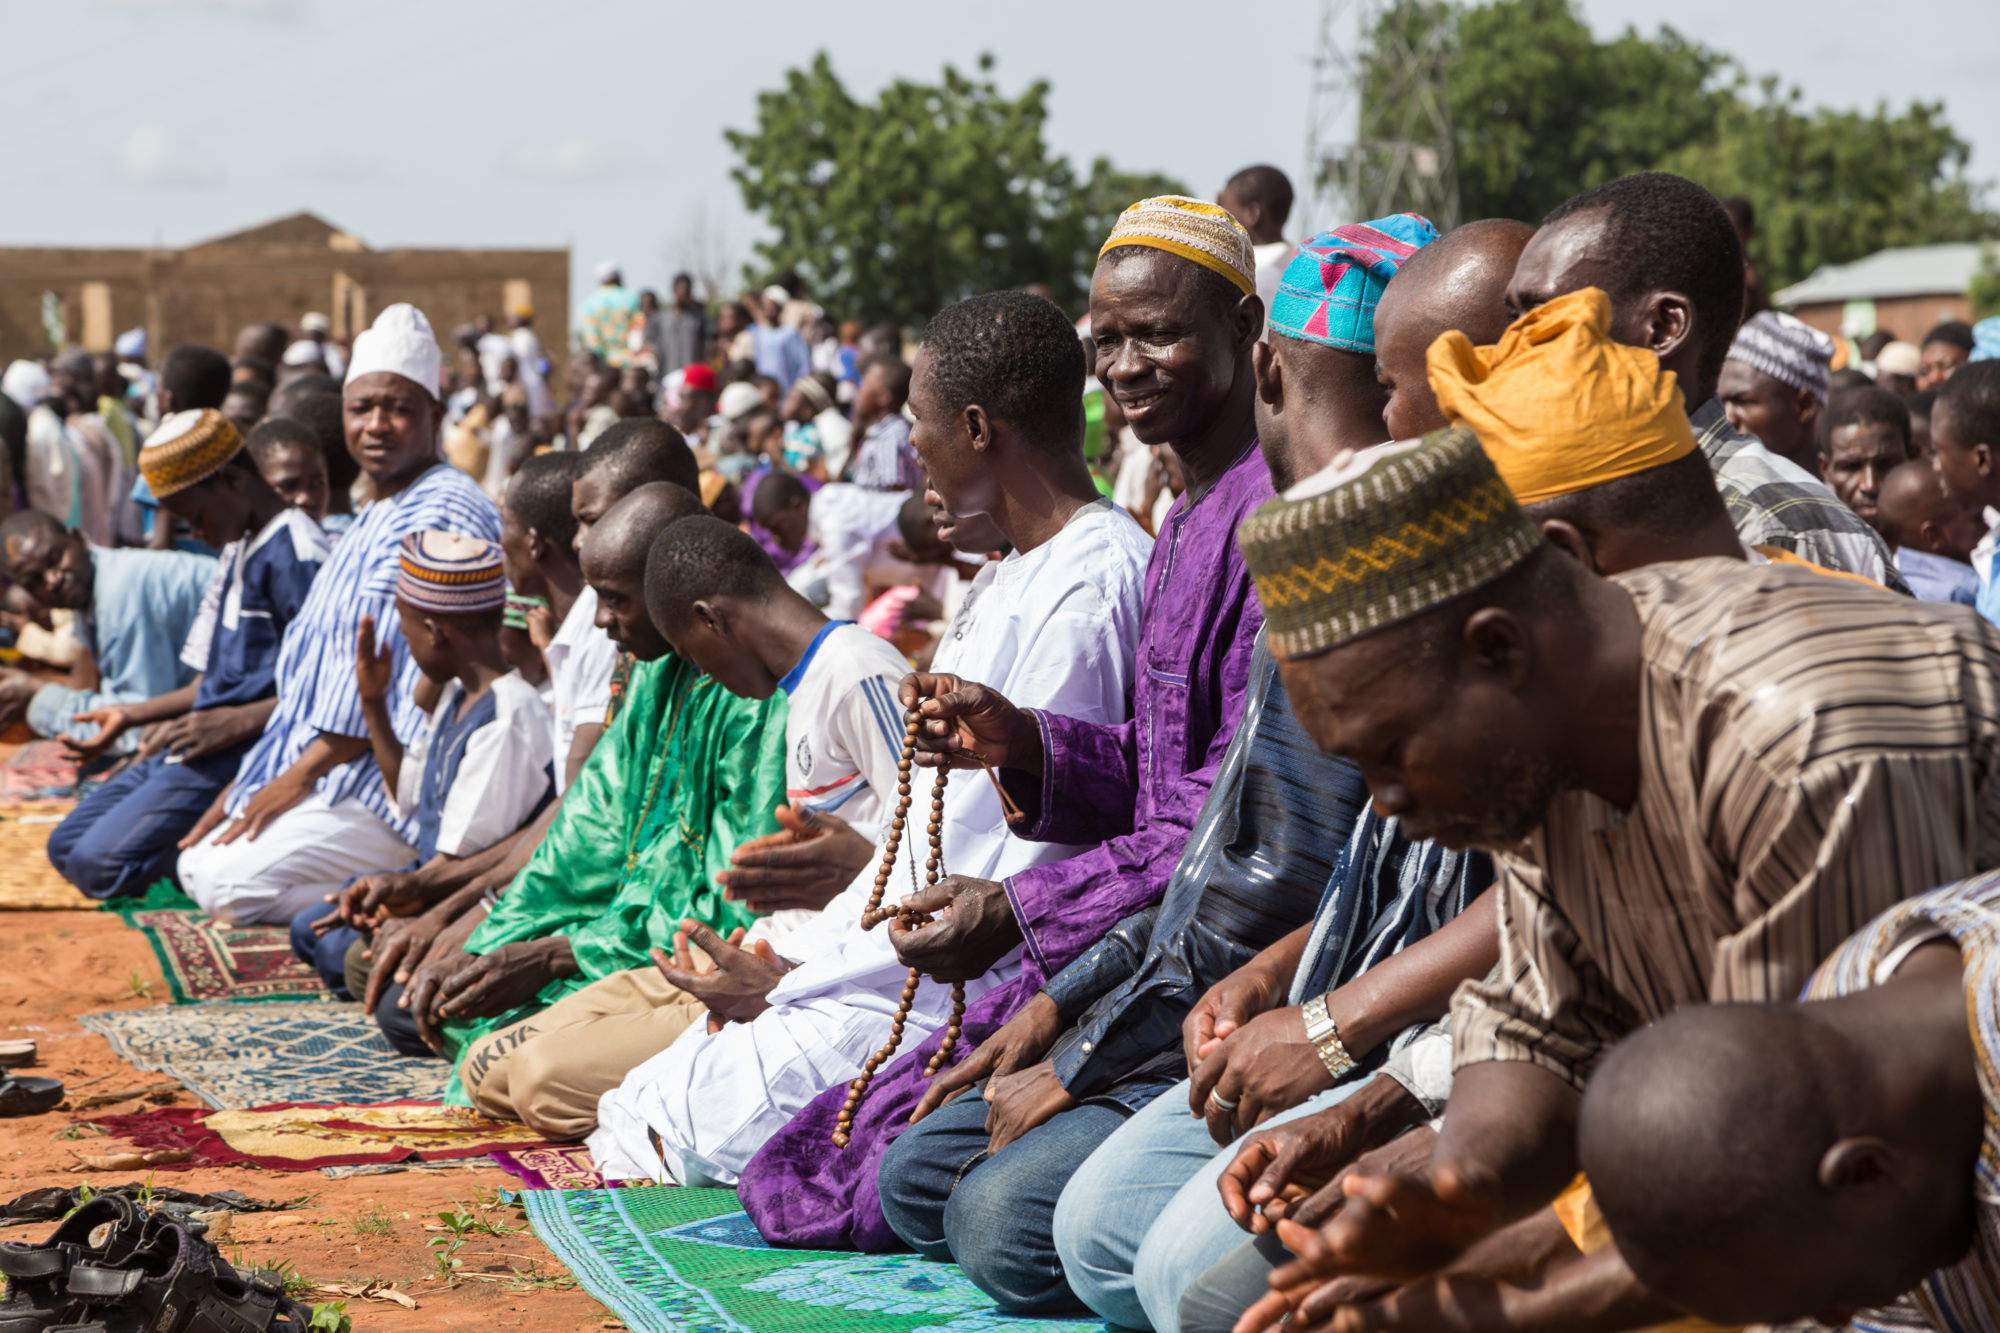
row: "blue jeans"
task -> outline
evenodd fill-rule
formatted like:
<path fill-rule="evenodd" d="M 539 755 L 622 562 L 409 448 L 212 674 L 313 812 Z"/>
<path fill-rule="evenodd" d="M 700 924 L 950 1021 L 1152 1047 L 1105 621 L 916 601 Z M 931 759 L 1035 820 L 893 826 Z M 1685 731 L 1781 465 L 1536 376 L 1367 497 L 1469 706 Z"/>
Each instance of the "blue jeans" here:
<path fill-rule="evenodd" d="M 1056 1200 L 1069 1176 L 1129 1115 L 1123 1107 L 1092 1102 L 1061 1113 L 988 1157 L 987 1107 L 980 1083 L 903 1134 L 889 1147 L 880 1167 L 878 1187 L 886 1221 L 907 1245 L 930 1259 L 957 1261 L 966 1277 L 1012 1315 L 1079 1310 L 1056 1253 L 1051 1226 Z"/>
<path fill-rule="evenodd" d="M 350 946 L 363 938 L 361 932 L 349 925 L 337 925 L 322 935 L 315 934 L 313 924 L 337 911 L 337 904 L 322 902 L 301 910 L 290 923 L 290 941 L 295 956 L 313 965 L 323 983 L 340 999 L 357 999 L 348 993 L 345 972 L 345 958 Z"/>
<path fill-rule="evenodd" d="M 1185 1079 L 1121 1125 L 1070 1178 L 1054 1210 L 1053 1231 L 1060 1268 L 1082 1303 L 1111 1323 L 1161 1333 L 1178 1333 L 1178 1311 L 1183 1292 L 1202 1274 L 1248 1238 L 1221 1205 L 1216 1182 L 1236 1153 L 1235 1145 L 1218 1148 L 1202 1120 L 1190 1115 Z M 1267 1121 L 1268 1125 L 1312 1114 L 1345 1099 L 1366 1082 L 1366 1076 L 1350 1079 Z"/>
<path fill-rule="evenodd" d="M 247 745 L 191 762 L 170 764 L 157 755 L 124 771 L 84 799 L 52 832 L 46 848 L 52 865 L 67 880 L 93 899 L 143 893 L 155 880 L 174 877 L 180 839 L 189 832 L 236 771 Z"/>
<path fill-rule="evenodd" d="M 414 1019 L 408 1011 L 397 1007 L 405 987 L 391 982 L 384 989 L 374 1012 L 375 1019 L 389 1044 L 401 1055 L 408 1058 L 442 1059 L 440 1053 L 428 1046 L 419 1036 Z"/>

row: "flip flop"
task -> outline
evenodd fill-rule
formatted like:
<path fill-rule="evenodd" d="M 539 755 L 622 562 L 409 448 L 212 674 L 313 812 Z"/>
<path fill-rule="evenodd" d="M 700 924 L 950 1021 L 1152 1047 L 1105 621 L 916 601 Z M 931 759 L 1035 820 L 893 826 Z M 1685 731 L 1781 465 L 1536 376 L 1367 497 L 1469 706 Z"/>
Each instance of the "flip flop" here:
<path fill-rule="evenodd" d="M 42 1077 L 12 1076 L 0 1080 L 0 1118 L 38 1115 L 54 1110 L 64 1099 L 64 1087 L 60 1080 Z"/>
<path fill-rule="evenodd" d="M 37 1059 L 37 1046 L 35 1041 L 30 1039 L 0 1041 L 0 1068 L 23 1067 L 35 1064 Z"/>

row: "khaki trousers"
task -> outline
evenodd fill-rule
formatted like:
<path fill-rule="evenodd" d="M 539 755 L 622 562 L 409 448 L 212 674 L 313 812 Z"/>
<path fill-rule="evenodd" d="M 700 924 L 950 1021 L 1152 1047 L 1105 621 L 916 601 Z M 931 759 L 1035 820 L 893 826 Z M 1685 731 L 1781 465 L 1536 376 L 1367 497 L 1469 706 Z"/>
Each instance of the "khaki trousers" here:
<path fill-rule="evenodd" d="M 627 1073 L 671 1044 L 688 1027 L 707 1018 L 704 1004 L 671 985 L 656 968 L 650 966 L 612 974 L 573 993 L 533 1016 L 495 1032 L 467 1049 L 459 1071 L 466 1090 L 481 1113 L 496 1119 L 517 1120 L 559 1142 L 580 1141 L 596 1129 L 598 1098 L 621 1083 Z"/>

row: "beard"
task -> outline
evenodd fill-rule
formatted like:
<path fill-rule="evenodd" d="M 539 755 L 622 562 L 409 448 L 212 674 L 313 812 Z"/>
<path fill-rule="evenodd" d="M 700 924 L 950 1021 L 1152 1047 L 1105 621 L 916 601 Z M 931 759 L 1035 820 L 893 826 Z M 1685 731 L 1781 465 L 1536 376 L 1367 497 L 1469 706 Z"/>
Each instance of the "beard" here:
<path fill-rule="evenodd" d="M 1545 821 L 1554 798 L 1571 785 L 1570 777 L 1546 752 L 1505 749 L 1488 765 L 1485 787 L 1490 799 L 1485 809 L 1475 813 L 1424 815 L 1403 821 L 1406 832 L 1413 838 L 1431 839 L 1454 849 L 1475 848 L 1488 851 L 1503 851 L 1516 846 L 1537 830 Z"/>

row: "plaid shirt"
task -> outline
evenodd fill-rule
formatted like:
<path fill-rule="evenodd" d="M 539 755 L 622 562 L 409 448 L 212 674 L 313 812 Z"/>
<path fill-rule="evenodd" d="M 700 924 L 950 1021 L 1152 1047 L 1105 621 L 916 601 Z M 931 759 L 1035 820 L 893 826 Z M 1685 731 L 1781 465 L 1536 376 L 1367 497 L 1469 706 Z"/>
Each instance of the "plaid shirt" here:
<path fill-rule="evenodd" d="M 1718 398 L 1712 397 L 1689 416 L 1702 450 L 1708 459 L 1731 519 L 1745 547 L 1775 546 L 1823 568 L 1857 574 L 1905 595 L 1911 591 L 1880 536 L 1832 493 L 1825 483 L 1767 449 L 1757 438 L 1730 427 Z"/>

